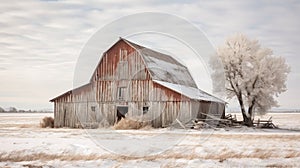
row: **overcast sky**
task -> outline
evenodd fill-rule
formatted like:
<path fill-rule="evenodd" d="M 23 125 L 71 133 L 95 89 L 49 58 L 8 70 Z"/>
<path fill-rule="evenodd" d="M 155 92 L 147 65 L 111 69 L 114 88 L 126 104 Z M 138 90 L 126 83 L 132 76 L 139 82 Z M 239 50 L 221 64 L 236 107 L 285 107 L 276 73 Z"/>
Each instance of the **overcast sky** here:
<path fill-rule="evenodd" d="M 126 0 L 119 2 L 88 0 L 83 1 L 79 0 L 25 0 L 0 1 L 0 75 L 1 79 L 0 86 L 0 107 L 7 107 L 13 106 L 23 109 L 38 109 L 53 108 L 49 100 L 73 87 L 73 78 L 76 61 L 84 45 L 95 32 L 107 24 L 121 17 L 142 12 L 163 12 L 183 17 L 203 31 L 214 46 L 220 46 L 227 37 L 236 33 L 243 33 L 254 39 L 258 39 L 263 46 L 273 49 L 274 55 L 283 56 L 291 67 L 291 72 L 288 78 L 288 91 L 284 93 L 278 98 L 281 108 L 299 108 L 300 90 L 298 86 L 300 82 L 300 58 L 298 54 L 300 43 L 300 1 L 285 0 L 259 1 L 250 0 L 246 1 L 183 1 L 164 1 L 156 0 L 152 1 Z"/>

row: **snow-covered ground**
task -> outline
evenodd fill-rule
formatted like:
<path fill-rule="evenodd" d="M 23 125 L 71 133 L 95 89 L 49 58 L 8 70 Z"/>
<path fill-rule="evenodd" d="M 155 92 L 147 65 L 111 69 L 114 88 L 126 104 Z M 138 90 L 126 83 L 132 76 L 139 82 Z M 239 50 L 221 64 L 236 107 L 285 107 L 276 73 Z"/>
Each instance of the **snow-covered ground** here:
<path fill-rule="evenodd" d="M 300 129 L 300 113 L 272 113 L 261 118 L 266 119 L 273 115 L 273 122 L 280 127 L 288 129 L 278 130 L 239 128 L 222 129 L 214 130 L 210 129 L 202 131 L 196 130 L 170 129 L 120 130 L 117 131 L 112 128 L 91 130 L 60 128 L 59 129 L 43 128 L 39 128 L 39 122 L 45 116 L 50 116 L 53 114 L 10 114 L 0 113 L 0 167 L 31 167 L 35 166 L 50 167 L 159 167 L 272 167 L 300 167 L 300 132 L 288 130 L 289 128 Z"/>

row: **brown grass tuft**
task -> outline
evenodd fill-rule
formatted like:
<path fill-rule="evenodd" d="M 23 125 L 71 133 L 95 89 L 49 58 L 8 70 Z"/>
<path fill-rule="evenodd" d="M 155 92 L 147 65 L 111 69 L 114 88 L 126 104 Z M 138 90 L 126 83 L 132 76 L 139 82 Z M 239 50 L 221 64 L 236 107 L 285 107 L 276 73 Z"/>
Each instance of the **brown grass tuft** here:
<path fill-rule="evenodd" d="M 148 130 L 149 128 L 149 123 L 147 122 L 133 120 L 125 118 L 122 118 L 119 122 L 114 125 L 114 129 L 120 130 L 133 129 L 138 129 L 145 128 L 145 126 Z"/>
<path fill-rule="evenodd" d="M 44 117 L 40 123 L 40 127 L 42 128 L 46 128 L 49 127 L 50 128 L 54 128 L 54 119 L 51 117 Z"/>
<path fill-rule="evenodd" d="M 22 124 L 18 126 L 21 128 L 27 128 L 38 127 L 38 125 L 30 124 Z"/>
<path fill-rule="evenodd" d="M 266 165 L 266 167 L 267 167 L 270 168 L 268 167 L 275 168 L 291 168 L 294 166 L 289 165 L 275 164 L 269 164 L 271 165 Z"/>
<path fill-rule="evenodd" d="M 43 166 L 38 166 L 30 164 L 27 164 L 23 165 L 23 167 L 34 168 L 43 168 Z"/>
<path fill-rule="evenodd" d="M 300 157 L 300 152 L 298 151 L 292 151 L 286 155 L 285 158 L 291 158 Z"/>
<path fill-rule="evenodd" d="M 208 154 L 203 158 L 208 159 L 220 160 L 219 161 L 219 162 L 223 162 L 225 160 L 232 158 L 255 158 L 264 159 L 280 157 L 277 153 L 274 153 L 274 151 L 269 149 L 260 149 L 258 148 L 253 151 L 246 152 L 248 151 L 241 152 L 233 151 L 224 149 L 223 152 L 217 154 L 213 153 Z"/>
<path fill-rule="evenodd" d="M 187 164 L 185 163 L 179 163 L 173 162 L 169 162 L 160 166 L 162 167 L 160 168 L 178 168 L 187 167 Z"/>

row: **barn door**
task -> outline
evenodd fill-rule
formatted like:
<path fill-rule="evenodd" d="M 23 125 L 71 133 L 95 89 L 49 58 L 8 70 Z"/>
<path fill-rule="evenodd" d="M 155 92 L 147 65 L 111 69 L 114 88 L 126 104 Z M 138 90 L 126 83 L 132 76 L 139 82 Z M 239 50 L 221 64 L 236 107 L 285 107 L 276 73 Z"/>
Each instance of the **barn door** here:
<path fill-rule="evenodd" d="M 117 113 L 116 111 L 117 122 L 121 120 L 123 118 L 125 118 L 125 116 L 128 111 L 128 106 L 117 106 Z"/>

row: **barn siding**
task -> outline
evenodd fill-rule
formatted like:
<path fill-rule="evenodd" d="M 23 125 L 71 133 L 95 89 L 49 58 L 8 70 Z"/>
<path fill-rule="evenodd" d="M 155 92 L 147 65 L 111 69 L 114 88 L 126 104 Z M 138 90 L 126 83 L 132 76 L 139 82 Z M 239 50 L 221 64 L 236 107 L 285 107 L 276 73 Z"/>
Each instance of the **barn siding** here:
<path fill-rule="evenodd" d="M 206 119 L 209 124 L 213 125 L 217 125 L 218 123 L 218 121 L 214 120 L 215 121 L 210 121 L 208 120 L 215 119 L 224 118 L 225 110 L 225 104 L 223 103 L 213 102 L 203 101 L 199 101 L 193 100 L 191 103 L 192 110 L 193 116 L 196 114 L 196 117 L 193 118 L 204 119 Z"/>
<path fill-rule="evenodd" d="M 151 114 L 151 119 L 154 119 L 153 126 L 158 127 L 170 125 L 175 118 L 177 118 L 180 111 L 184 111 L 189 112 L 188 105 L 182 106 L 188 99 L 183 97 L 179 94 L 171 91 L 171 90 L 161 87 L 149 80 L 141 81 L 136 80 L 129 84 L 129 89 L 131 89 L 128 93 L 126 100 L 122 101 L 116 101 L 116 93 L 114 93 L 117 84 L 112 81 L 100 81 L 91 85 L 91 89 L 86 89 L 82 91 L 76 91 L 69 95 L 61 98 L 55 101 L 55 126 L 60 127 L 64 126 L 69 127 L 78 127 L 80 119 L 82 125 L 88 125 L 88 123 L 94 123 L 107 122 L 112 126 L 116 121 L 116 105 L 128 105 L 129 108 L 128 117 L 142 116 L 142 110 L 144 106 L 149 106 L 148 114 Z M 95 111 L 92 111 L 92 107 L 95 107 Z M 182 99 L 186 99 L 186 101 L 182 101 Z M 79 120 L 75 119 L 79 116 Z M 186 108 L 181 108 L 181 106 Z"/>
<path fill-rule="evenodd" d="M 92 77 L 90 82 L 95 81 L 111 81 L 120 80 L 124 79 L 124 76 L 130 79 L 140 79 L 138 80 L 150 79 L 150 75 L 146 68 L 146 67 L 142 58 L 136 50 L 123 41 L 120 41 L 120 42 L 111 47 L 108 51 L 104 53 Z M 125 65 L 121 63 L 126 63 L 125 66 L 118 66 L 121 65 Z M 127 51 L 126 54 L 121 52 L 123 51 Z"/>

